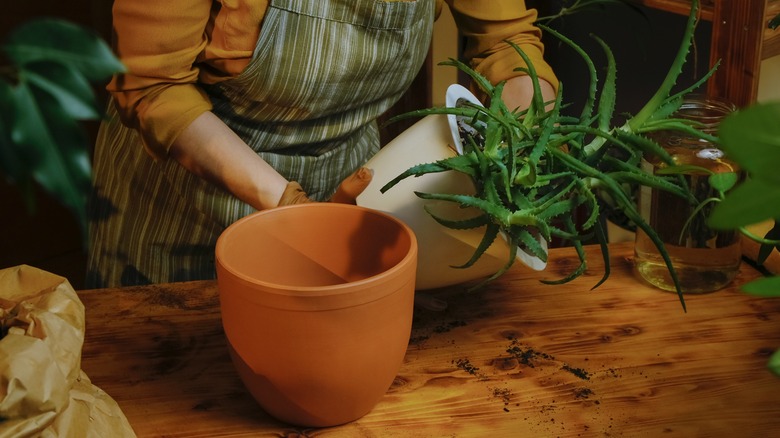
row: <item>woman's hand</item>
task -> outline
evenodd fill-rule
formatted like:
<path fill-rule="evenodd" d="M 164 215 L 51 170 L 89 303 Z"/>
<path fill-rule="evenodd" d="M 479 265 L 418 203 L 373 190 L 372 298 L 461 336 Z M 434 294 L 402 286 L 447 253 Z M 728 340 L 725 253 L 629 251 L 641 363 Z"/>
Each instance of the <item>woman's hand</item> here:
<path fill-rule="evenodd" d="M 342 182 L 335 193 L 328 202 L 333 202 L 351 204 L 356 204 L 356 198 L 362 193 L 372 180 L 373 176 L 373 170 L 364 167 L 361 167 Z M 287 184 L 279 202 L 278 206 L 290 205 L 313 202 L 306 194 L 298 182 L 292 181 Z"/>

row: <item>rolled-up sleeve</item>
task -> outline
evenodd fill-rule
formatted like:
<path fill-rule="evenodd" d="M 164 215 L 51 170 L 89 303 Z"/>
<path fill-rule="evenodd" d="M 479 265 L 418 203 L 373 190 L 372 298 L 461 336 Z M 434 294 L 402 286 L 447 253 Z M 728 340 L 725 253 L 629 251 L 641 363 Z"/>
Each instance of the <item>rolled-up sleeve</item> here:
<path fill-rule="evenodd" d="M 115 50 L 127 69 L 127 73 L 114 77 L 107 89 L 113 96 L 122 122 L 140 132 L 146 150 L 155 158 L 165 157 L 171 145 L 181 131 L 202 113 L 211 110 L 210 100 L 197 85 L 199 70 L 196 65 L 196 60 L 207 44 L 205 29 L 210 17 L 212 0 L 115 0 L 113 10 L 115 33 Z"/>
<path fill-rule="evenodd" d="M 547 81 L 557 89 L 558 81 L 551 67 L 544 59 L 544 47 L 541 41 L 541 30 L 533 24 L 537 16 L 536 10 L 527 8 L 523 0 L 445 0 L 450 8 L 460 31 L 466 39 L 465 56 L 476 70 L 494 84 L 507 79 L 525 74 L 514 70 L 518 67 L 525 67 L 526 63 L 507 41 L 511 42 L 519 46 L 532 62 L 538 76 Z"/>

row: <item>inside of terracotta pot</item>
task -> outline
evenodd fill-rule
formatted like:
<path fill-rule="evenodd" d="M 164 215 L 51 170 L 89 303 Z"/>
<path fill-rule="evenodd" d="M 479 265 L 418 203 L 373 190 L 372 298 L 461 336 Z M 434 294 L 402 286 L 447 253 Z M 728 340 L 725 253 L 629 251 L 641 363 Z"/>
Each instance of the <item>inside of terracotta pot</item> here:
<path fill-rule="evenodd" d="M 413 237 L 398 221 L 388 216 L 364 208 L 352 206 L 336 206 L 332 208 L 325 204 L 308 204 L 303 206 L 272 210 L 246 218 L 234 224 L 224 233 L 223 240 L 222 263 L 230 270 L 249 280 L 291 287 L 320 287 L 354 282 L 380 275 L 398 265 L 409 252 Z"/>

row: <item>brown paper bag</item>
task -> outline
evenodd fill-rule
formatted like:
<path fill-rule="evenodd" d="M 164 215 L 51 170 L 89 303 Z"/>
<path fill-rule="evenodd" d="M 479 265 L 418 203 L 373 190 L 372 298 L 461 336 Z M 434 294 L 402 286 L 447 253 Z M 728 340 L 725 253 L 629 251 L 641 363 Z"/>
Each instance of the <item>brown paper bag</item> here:
<path fill-rule="evenodd" d="M 80 367 L 85 330 L 85 314 L 84 307 L 74 290 L 65 278 L 29 266 L 24 265 L 0 270 L 0 438 L 35 437 L 136 437 L 134 432 L 116 402 L 107 394 L 92 384 Z"/>

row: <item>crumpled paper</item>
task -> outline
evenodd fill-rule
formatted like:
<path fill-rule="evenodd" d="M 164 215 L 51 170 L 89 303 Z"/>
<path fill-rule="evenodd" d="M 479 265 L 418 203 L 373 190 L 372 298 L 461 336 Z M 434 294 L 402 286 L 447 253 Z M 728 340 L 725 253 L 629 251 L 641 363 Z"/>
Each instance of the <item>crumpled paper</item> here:
<path fill-rule="evenodd" d="M 81 369 L 81 354 L 85 332 L 85 311 L 83 305 L 67 279 L 26 265 L 0 270 L 0 438 L 40 437 L 79 438 L 132 437 L 136 436 L 117 403 L 107 394 L 94 385 Z"/>

